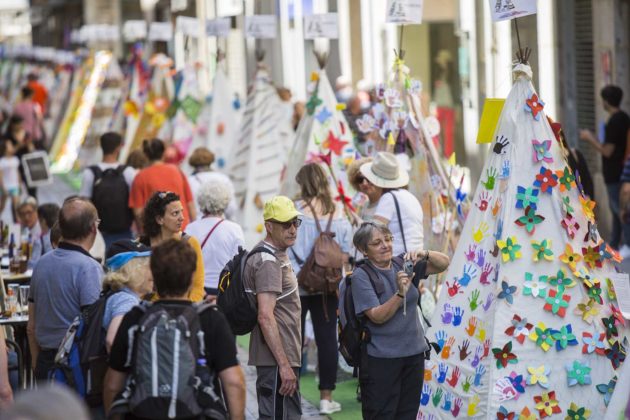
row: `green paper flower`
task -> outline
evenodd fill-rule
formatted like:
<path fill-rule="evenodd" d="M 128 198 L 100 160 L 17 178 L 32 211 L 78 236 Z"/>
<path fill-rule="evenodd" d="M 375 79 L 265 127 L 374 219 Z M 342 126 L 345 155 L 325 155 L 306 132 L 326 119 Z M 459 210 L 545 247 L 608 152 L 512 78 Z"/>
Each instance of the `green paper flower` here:
<path fill-rule="evenodd" d="M 532 332 L 531 332 L 529 337 L 536 343 L 536 345 L 545 351 L 548 351 L 552 347 L 554 343 L 553 332 L 551 328 L 547 328 L 543 322 L 539 322 Z"/>
<path fill-rule="evenodd" d="M 537 262 L 542 260 L 553 261 L 553 255 L 551 240 L 546 239 L 540 242 L 536 241 L 532 241 L 531 244 L 534 250 L 533 257 L 533 261 Z"/>
<path fill-rule="evenodd" d="M 575 176 L 573 175 L 568 167 L 565 167 L 564 170 L 558 170 L 555 172 L 558 177 L 558 181 L 560 184 L 560 192 L 569 191 L 576 186 L 575 180 Z"/>
<path fill-rule="evenodd" d="M 317 95 L 317 93 L 314 93 L 306 104 L 306 107 L 308 115 L 313 115 L 316 109 L 319 105 L 323 103 L 323 102 Z"/>
<path fill-rule="evenodd" d="M 544 217 L 539 215 L 535 214 L 535 209 L 529 206 L 524 211 L 525 214 L 514 221 L 518 226 L 525 227 L 526 230 L 530 235 L 534 233 L 536 225 L 542 223 L 545 219 Z"/>
<path fill-rule="evenodd" d="M 539 193 L 539 189 L 531 187 L 526 188 L 517 185 L 517 192 L 516 196 L 517 200 L 517 208 L 524 208 L 530 207 L 535 210 L 537 207 Z"/>
<path fill-rule="evenodd" d="M 497 240 L 496 242 L 501 251 L 503 262 L 512 261 L 521 258 L 521 245 L 517 244 L 516 237 L 512 236 L 513 237 L 508 237 L 505 241 L 501 240 Z"/>
<path fill-rule="evenodd" d="M 585 420 L 590 419 L 591 411 L 584 407 L 580 407 L 576 404 L 572 402 L 569 409 L 567 411 L 567 418 L 573 420 Z"/>
<path fill-rule="evenodd" d="M 554 290 L 550 290 L 545 299 L 546 303 L 544 309 L 548 310 L 550 309 L 552 313 L 557 314 L 564 316 L 565 311 L 569 304 L 569 297 L 558 291 L 557 294 Z"/>
<path fill-rule="evenodd" d="M 572 362 L 565 365 L 567 372 L 567 378 L 569 386 L 580 385 L 587 385 L 591 384 L 591 380 L 590 373 L 592 369 L 589 367 L 587 363 L 583 364 L 576 360 Z"/>
<path fill-rule="evenodd" d="M 535 297 L 546 298 L 547 287 L 546 283 L 547 276 L 540 276 L 538 281 L 534 280 L 532 274 L 526 271 L 525 276 L 525 281 L 523 287 L 523 295 L 529 295 Z"/>
<path fill-rule="evenodd" d="M 567 214 L 573 214 L 574 210 L 570 203 L 570 197 L 567 196 L 562 198 L 563 206 Z"/>
<path fill-rule="evenodd" d="M 566 288 L 570 288 L 575 286 L 575 282 L 569 277 L 567 277 L 565 272 L 563 269 L 559 269 L 556 276 L 551 276 L 547 279 L 550 286 L 556 286 L 559 294 L 563 294 Z"/>
<path fill-rule="evenodd" d="M 572 332 L 571 328 L 569 323 L 560 328 L 560 330 L 555 330 L 552 335 L 556 342 L 556 347 L 560 349 L 564 349 L 571 343 L 577 343 L 576 339 L 577 340 L 576 336 Z"/>

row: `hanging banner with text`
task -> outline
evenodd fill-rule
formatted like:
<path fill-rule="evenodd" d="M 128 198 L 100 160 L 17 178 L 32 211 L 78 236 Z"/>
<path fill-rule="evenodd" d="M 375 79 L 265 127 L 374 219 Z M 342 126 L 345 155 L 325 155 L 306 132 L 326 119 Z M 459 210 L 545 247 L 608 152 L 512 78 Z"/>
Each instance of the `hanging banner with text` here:
<path fill-rule="evenodd" d="M 171 22 L 151 22 L 149 30 L 149 40 L 154 41 L 162 41 L 167 42 L 171 40 L 173 36 L 173 30 Z"/>
<path fill-rule="evenodd" d="M 132 41 L 143 39 L 147 38 L 147 26 L 146 21 L 142 20 L 129 20 L 124 22 L 123 27 L 123 35 L 125 40 Z"/>
<path fill-rule="evenodd" d="M 387 0 L 386 22 L 390 23 L 407 24 L 419 24 L 422 22 L 423 8 L 423 0 Z"/>
<path fill-rule="evenodd" d="M 536 0 L 489 0 L 491 15 L 492 13 L 492 20 L 495 22 L 512 19 L 529 15 L 536 14 L 537 10 Z"/>
<path fill-rule="evenodd" d="M 178 16 L 176 19 L 176 31 L 181 33 L 187 36 L 195 37 L 199 37 L 199 21 L 197 18 L 184 16 Z"/>
<path fill-rule="evenodd" d="M 219 19 L 208 20 L 206 24 L 206 32 L 207 36 L 221 37 L 226 38 L 229 34 L 231 25 L 230 18 L 217 18 Z"/>
<path fill-rule="evenodd" d="M 265 39 L 276 38 L 277 34 L 277 21 L 275 15 L 253 15 L 249 16 L 245 16 L 245 37 Z"/>
<path fill-rule="evenodd" d="M 338 21 L 338 17 L 336 13 L 327 13 L 323 14 L 316 14 L 304 17 L 304 38 L 307 39 L 326 38 L 333 39 L 337 39 L 339 35 Z"/>

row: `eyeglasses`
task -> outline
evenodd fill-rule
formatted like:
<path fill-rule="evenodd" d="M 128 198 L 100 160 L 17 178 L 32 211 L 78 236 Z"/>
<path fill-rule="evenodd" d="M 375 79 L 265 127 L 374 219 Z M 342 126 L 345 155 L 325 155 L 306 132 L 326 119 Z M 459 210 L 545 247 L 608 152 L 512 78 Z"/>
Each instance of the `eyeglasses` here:
<path fill-rule="evenodd" d="M 361 185 L 364 181 L 368 181 L 368 184 L 370 181 L 368 179 L 362 176 L 360 176 L 356 178 L 356 181 L 357 185 Z"/>
<path fill-rule="evenodd" d="M 378 248 L 379 247 L 383 245 L 383 243 L 387 244 L 391 244 L 392 243 L 394 239 L 393 236 L 389 235 L 387 237 L 386 235 L 382 241 L 380 240 L 373 242 L 369 242 L 368 245 L 369 246 Z"/>
<path fill-rule="evenodd" d="M 297 218 L 296 218 L 286 222 L 281 222 L 273 220 L 270 221 L 283 227 L 283 229 L 287 230 L 291 228 L 292 226 L 297 228 L 301 225 L 302 221 L 301 219 Z"/>

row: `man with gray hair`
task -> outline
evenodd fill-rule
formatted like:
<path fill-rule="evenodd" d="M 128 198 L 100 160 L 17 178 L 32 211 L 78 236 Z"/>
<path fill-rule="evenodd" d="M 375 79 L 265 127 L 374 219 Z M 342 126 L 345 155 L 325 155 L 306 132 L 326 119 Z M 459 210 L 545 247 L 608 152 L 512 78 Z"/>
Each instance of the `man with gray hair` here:
<path fill-rule="evenodd" d="M 238 252 L 239 247 L 244 247 L 244 236 L 241 226 L 225 218 L 225 212 L 233 198 L 232 190 L 229 184 L 218 181 L 214 182 L 206 182 L 196 191 L 197 203 L 203 216 L 186 227 L 185 232 L 199 240 L 203 256 L 205 280 L 204 286 L 206 293 L 206 301 L 215 303 L 218 290 L 219 275 L 225 266 Z"/>
<path fill-rule="evenodd" d="M 29 300 L 29 318 L 27 329 L 33 364 L 35 368 L 35 378 L 42 381 L 48 379 L 48 373 L 53 366 L 56 352 L 68 328 L 80 311 L 97 300 L 101 290 L 102 267 L 88 252 L 94 243 L 100 221 L 95 207 L 87 198 L 73 197 L 65 201 L 59 213 L 59 224 L 63 240 L 56 249 L 42 256 L 33 271 Z"/>

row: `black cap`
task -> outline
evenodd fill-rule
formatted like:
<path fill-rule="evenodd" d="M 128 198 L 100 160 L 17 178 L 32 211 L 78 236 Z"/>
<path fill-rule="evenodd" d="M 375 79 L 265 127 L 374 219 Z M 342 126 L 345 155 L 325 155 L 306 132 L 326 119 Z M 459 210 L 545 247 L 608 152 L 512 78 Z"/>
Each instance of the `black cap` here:
<path fill-rule="evenodd" d="M 136 240 L 122 239 L 124 240 L 119 240 L 111 244 L 108 250 L 106 256 L 106 260 L 118 254 L 126 252 L 138 252 L 138 253 L 151 251 L 150 247 Z"/>

